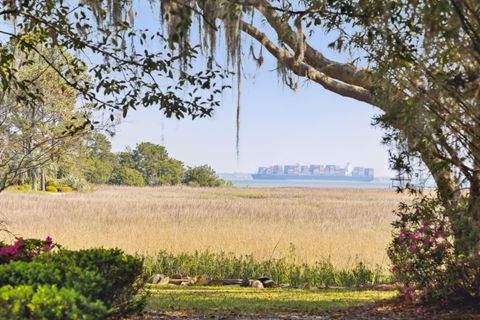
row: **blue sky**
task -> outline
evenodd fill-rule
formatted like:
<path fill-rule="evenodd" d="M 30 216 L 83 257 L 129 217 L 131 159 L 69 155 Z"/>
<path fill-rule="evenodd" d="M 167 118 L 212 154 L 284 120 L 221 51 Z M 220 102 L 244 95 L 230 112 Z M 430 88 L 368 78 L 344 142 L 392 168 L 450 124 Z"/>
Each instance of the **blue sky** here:
<path fill-rule="evenodd" d="M 240 159 L 236 158 L 235 143 L 235 130 L 236 96 L 235 90 L 228 90 L 224 92 L 220 107 L 210 119 L 183 120 L 167 119 L 157 110 L 153 108 L 131 112 L 116 129 L 117 133 L 112 140 L 114 152 L 144 141 L 165 145 L 170 155 L 190 166 L 205 164 L 209 164 L 218 172 L 254 172 L 258 166 L 293 163 L 344 164 L 349 161 L 354 165 L 374 167 L 376 176 L 392 175 L 388 168 L 388 150 L 380 143 L 383 132 L 378 128 L 371 127 L 371 119 L 379 111 L 367 104 L 339 96 L 326 90 L 314 83 L 300 82 L 300 87 L 297 92 L 293 92 L 279 83 L 275 70 L 276 64 L 272 57 L 265 53 L 265 63 L 259 70 L 255 70 L 253 61 L 244 58 L 245 72 L 242 89 L 242 104 L 240 150 Z M 142 10 L 142 22 L 158 20 L 157 14 L 150 15 Z M 323 46 L 330 40 L 324 36 L 312 40 L 314 45 Z M 327 52 L 330 58 L 340 59 L 344 58 L 333 52 Z M 219 60 L 224 56 L 219 52 Z"/>

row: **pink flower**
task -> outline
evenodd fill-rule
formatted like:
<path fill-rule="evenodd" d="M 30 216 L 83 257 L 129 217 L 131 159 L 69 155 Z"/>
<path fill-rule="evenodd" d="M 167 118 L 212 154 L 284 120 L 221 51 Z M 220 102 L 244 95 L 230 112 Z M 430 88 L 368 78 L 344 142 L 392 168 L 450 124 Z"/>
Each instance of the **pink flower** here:
<path fill-rule="evenodd" d="M 412 253 L 416 251 L 416 246 L 415 245 L 411 245 L 408 247 L 408 251 Z"/>
<path fill-rule="evenodd" d="M 51 244 L 53 241 L 53 240 L 51 236 L 47 236 L 46 241 L 47 244 Z"/>
<path fill-rule="evenodd" d="M 442 234 L 443 232 L 441 227 L 437 227 L 439 228 L 436 228 L 435 232 L 435 236 L 437 237 L 442 236 Z"/>
<path fill-rule="evenodd" d="M 0 254 L 7 255 L 16 255 L 17 253 L 17 248 L 14 246 L 7 246 L 0 248 Z"/>
<path fill-rule="evenodd" d="M 419 210 L 421 209 L 417 207 L 415 211 L 416 214 L 419 214 L 421 210 Z"/>
<path fill-rule="evenodd" d="M 47 243 L 41 248 L 46 251 L 50 251 L 52 248 L 50 244 Z"/>
<path fill-rule="evenodd" d="M 426 226 L 422 226 L 419 230 L 420 233 L 424 233 L 427 229 L 427 227 Z"/>
<path fill-rule="evenodd" d="M 36 255 L 37 253 L 38 255 L 38 251 L 36 250 L 31 250 L 31 251 L 27 253 L 28 258 L 29 257 L 32 257 Z"/>
<path fill-rule="evenodd" d="M 412 240 L 416 240 L 420 237 L 420 233 L 418 232 L 414 232 L 410 235 L 410 239 Z"/>
<path fill-rule="evenodd" d="M 24 242 L 22 238 L 20 238 L 14 243 L 14 247 L 17 249 L 21 247 L 22 245 L 23 247 Z"/>
<path fill-rule="evenodd" d="M 421 307 L 417 307 L 415 311 L 415 315 L 419 316 L 420 315 L 422 314 L 422 308 Z"/>
<path fill-rule="evenodd" d="M 399 241 L 404 241 L 405 239 L 405 234 L 400 234 L 399 237 Z"/>

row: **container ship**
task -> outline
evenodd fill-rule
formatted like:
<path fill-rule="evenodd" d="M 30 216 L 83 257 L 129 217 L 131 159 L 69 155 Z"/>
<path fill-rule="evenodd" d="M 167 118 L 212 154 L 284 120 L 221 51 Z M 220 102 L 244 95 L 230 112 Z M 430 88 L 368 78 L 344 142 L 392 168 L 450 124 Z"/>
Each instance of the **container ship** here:
<path fill-rule="evenodd" d="M 349 164 L 343 167 L 336 165 L 303 165 L 297 164 L 295 165 L 275 165 L 267 167 L 259 167 L 257 173 L 252 174 L 252 178 L 257 180 L 320 180 L 343 181 L 354 181 L 369 182 L 374 180 L 374 168 L 354 167 Z"/>

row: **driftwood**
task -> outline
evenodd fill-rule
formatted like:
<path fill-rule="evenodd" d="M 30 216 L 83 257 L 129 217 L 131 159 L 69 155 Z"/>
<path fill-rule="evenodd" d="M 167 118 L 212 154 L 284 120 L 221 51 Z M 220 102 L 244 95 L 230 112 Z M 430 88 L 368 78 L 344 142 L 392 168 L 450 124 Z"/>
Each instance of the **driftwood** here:
<path fill-rule="evenodd" d="M 208 285 L 213 286 L 232 285 L 240 285 L 244 282 L 243 281 L 242 279 L 217 279 L 213 280 L 208 281 Z"/>

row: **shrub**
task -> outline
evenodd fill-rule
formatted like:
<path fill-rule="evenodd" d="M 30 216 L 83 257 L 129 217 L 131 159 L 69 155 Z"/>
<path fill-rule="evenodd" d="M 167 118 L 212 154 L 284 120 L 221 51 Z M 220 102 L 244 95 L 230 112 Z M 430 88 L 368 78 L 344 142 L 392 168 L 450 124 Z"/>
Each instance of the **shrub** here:
<path fill-rule="evenodd" d="M 207 165 L 202 165 L 204 166 L 192 167 L 188 168 L 184 174 L 183 183 L 193 187 L 217 187 L 221 186 L 225 184 L 224 180 L 218 178 L 215 172 L 211 167 Z"/>
<path fill-rule="evenodd" d="M 71 192 L 74 190 L 70 187 L 66 186 L 61 186 L 63 187 L 57 187 L 58 192 L 66 193 Z"/>
<path fill-rule="evenodd" d="M 102 280 L 78 280 L 90 284 L 91 288 L 85 294 L 92 298 L 101 300 L 108 308 L 112 308 L 113 312 L 119 314 L 123 314 L 139 310 L 144 305 L 144 299 L 140 293 L 146 281 L 146 277 L 143 271 L 143 260 L 139 258 L 124 254 L 120 249 L 87 249 L 77 251 L 61 250 L 57 253 L 39 256 L 34 259 L 34 261 L 44 263 L 50 263 L 62 270 L 67 270 L 78 268 L 88 273 L 92 273 L 98 275 Z M 70 275 L 74 277 L 74 273 L 69 273 L 63 271 L 67 277 Z"/>
<path fill-rule="evenodd" d="M 145 186 L 145 181 L 143 176 L 141 172 L 135 169 L 130 168 L 125 166 L 116 166 L 113 172 L 112 171 L 112 176 L 109 182 L 116 185 L 139 186 Z"/>
<path fill-rule="evenodd" d="M 0 264 L 5 263 L 12 261 L 31 261 L 33 257 L 41 253 L 50 251 L 59 245 L 54 244 L 51 237 L 47 237 L 46 240 L 30 239 L 26 239 L 18 238 L 13 245 L 8 245 L 4 242 L 0 242 Z"/>
<path fill-rule="evenodd" d="M 21 185 L 15 186 L 15 190 L 20 191 L 29 191 L 31 190 L 31 186 L 27 184 L 25 184 Z"/>
<path fill-rule="evenodd" d="M 47 187 L 51 186 L 56 187 L 57 187 L 56 182 L 53 180 L 48 180 L 45 185 Z"/>
<path fill-rule="evenodd" d="M 62 185 L 71 187 L 74 190 L 81 192 L 86 192 L 90 191 L 91 187 L 89 183 L 84 179 L 71 174 L 69 174 L 69 175 L 59 181 L 58 183 Z"/>
<path fill-rule="evenodd" d="M 0 318 L 5 319 L 17 320 L 24 319 L 99 319 L 107 317 L 107 309 L 100 300 L 92 302 L 79 293 L 72 289 L 64 288 L 59 289 L 53 285 L 42 285 L 35 288 L 31 286 L 19 286 L 13 287 L 9 285 L 0 288 Z"/>
<path fill-rule="evenodd" d="M 54 186 L 46 186 L 45 190 L 48 192 L 58 192 L 58 188 Z"/>
<path fill-rule="evenodd" d="M 10 286 L 29 285 L 35 289 L 40 285 L 55 285 L 58 287 L 64 287 L 73 289 L 92 300 L 97 300 L 102 293 L 106 280 L 95 272 L 83 270 L 77 266 L 59 266 L 52 262 L 25 262 L 18 261 L 0 265 L 0 286 L 12 285 Z"/>
<path fill-rule="evenodd" d="M 478 257 L 467 257 L 455 251 L 454 244 L 454 229 L 439 199 L 432 197 L 417 197 L 411 205 L 401 204 L 396 212 L 397 220 L 393 223 L 394 229 L 393 233 L 394 237 L 388 249 L 388 254 L 393 264 L 392 271 L 398 281 L 403 284 L 405 299 L 411 301 L 416 300 L 423 301 L 430 298 L 446 297 L 453 294 L 458 294 L 474 296 L 480 288 L 480 266 Z"/>

